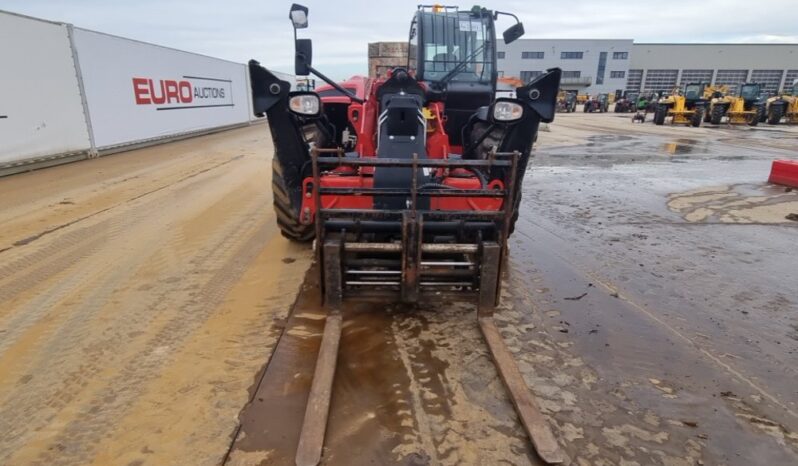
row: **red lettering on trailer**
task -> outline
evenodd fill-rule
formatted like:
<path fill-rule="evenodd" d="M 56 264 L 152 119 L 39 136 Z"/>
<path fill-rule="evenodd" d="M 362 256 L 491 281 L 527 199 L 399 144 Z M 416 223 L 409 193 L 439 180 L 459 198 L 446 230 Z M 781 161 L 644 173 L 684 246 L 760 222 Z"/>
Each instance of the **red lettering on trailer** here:
<path fill-rule="evenodd" d="M 173 103 L 173 98 L 175 103 L 180 103 L 180 96 L 178 92 L 178 86 L 176 81 L 172 80 L 161 81 L 165 87 L 166 91 L 166 97 L 167 103 Z"/>
<path fill-rule="evenodd" d="M 182 103 L 191 103 L 193 100 L 192 86 L 190 82 L 186 81 L 179 81 L 179 91 L 180 99 Z"/>
<path fill-rule="evenodd" d="M 137 105 L 150 104 L 151 100 L 149 98 L 149 91 L 147 87 L 149 81 L 145 78 L 136 78 L 132 78 L 134 91 L 135 99 Z"/>
<path fill-rule="evenodd" d="M 157 104 L 162 104 L 166 102 L 166 98 L 164 82 L 163 80 L 159 81 L 160 87 L 160 96 L 156 96 L 155 88 L 153 86 L 153 80 L 150 78 L 149 83 L 150 92 L 152 103 Z"/>
<path fill-rule="evenodd" d="M 196 99 L 214 99 L 225 98 L 225 89 L 222 87 L 195 87 L 190 80 L 155 80 L 147 78 L 135 77 L 132 78 L 135 101 L 137 105 L 159 104 L 190 104 Z"/>

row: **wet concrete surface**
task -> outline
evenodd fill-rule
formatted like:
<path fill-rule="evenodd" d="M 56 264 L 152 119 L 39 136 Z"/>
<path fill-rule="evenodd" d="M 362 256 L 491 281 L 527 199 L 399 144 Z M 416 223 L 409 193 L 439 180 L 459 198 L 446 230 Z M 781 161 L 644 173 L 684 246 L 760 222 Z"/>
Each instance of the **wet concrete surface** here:
<path fill-rule="evenodd" d="M 602 339 L 607 349 L 588 346 L 578 352 L 605 378 L 614 372 L 619 384 L 631 384 L 623 392 L 637 405 L 666 420 L 693 419 L 708 438 L 698 439 L 705 464 L 796 464 L 798 376 L 798 299 L 798 268 L 789 258 L 798 238 L 798 224 L 786 217 L 798 209 L 798 193 L 766 182 L 772 159 L 797 157 L 796 130 L 764 131 L 746 128 L 701 128 L 697 138 L 687 128 L 664 128 L 615 138 L 601 135 L 585 153 L 575 146 L 546 147 L 544 138 L 524 190 L 523 225 L 511 256 L 532 274 L 539 270 L 548 295 L 543 297 L 571 326 L 568 335 L 575 348 Z M 589 293 L 582 301 L 563 301 L 563 282 L 551 282 L 562 268 L 575 270 L 574 285 Z M 624 131 L 617 119 L 605 118 L 604 131 Z M 604 297 L 601 304 L 589 303 L 590 296 L 618 295 L 616 306 Z M 582 122 L 562 118 L 556 123 L 566 131 Z M 790 151 L 781 147 L 785 133 L 793 140 Z"/>

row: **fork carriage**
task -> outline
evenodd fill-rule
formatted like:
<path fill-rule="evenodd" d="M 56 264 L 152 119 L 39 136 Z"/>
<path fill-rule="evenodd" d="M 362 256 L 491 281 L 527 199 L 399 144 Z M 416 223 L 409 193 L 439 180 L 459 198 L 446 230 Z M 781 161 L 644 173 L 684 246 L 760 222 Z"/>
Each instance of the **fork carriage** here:
<path fill-rule="evenodd" d="M 519 152 L 495 153 L 488 160 L 436 159 L 421 159 L 416 155 L 408 159 L 348 158 L 339 150 L 313 149 L 312 154 L 314 195 L 317 257 L 321 265 L 322 283 L 326 304 L 338 306 L 344 297 L 390 295 L 404 302 L 417 302 L 424 294 L 473 293 L 481 307 L 492 308 L 498 303 L 501 262 L 506 249 L 515 201 L 516 177 Z M 410 186 L 406 188 L 326 187 L 322 185 L 322 167 L 351 167 L 355 168 L 400 167 L 412 172 Z M 417 174 L 424 170 L 446 171 L 476 167 L 486 170 L 501 169 L 506 175 L 505 182 L 481 189 L 459 189 L 446 185 L 419 185 Z M 333 205 L 337 196 L 399 197 L 407 200 L 405 209 L 336 209 Z M 497 210 L 432 210 L 421 206 L 442 199 L 456 200 L 479 198 L 496 200 Z"/>

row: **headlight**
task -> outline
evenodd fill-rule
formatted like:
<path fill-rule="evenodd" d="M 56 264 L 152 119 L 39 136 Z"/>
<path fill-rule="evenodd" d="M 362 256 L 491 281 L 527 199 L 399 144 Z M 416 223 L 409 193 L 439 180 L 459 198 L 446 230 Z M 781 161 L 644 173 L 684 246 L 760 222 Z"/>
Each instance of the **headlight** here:
<path fill-rule="evenodd" d="M 321 105 L 318 95 L 314 93 L 304 93 L 291 96 L 289 100 L 289 109 L 294 113 L 306 116 L 315 116 L 319 114 Z"/>
<path fill-rule="evenodd" d="M 495 102 L 493 109 L 493 120 L 501 122 L 513 122 L 521 119 L 523 115 L 523 107 L 521 104 L 511 101 L 499 100 Z"/>

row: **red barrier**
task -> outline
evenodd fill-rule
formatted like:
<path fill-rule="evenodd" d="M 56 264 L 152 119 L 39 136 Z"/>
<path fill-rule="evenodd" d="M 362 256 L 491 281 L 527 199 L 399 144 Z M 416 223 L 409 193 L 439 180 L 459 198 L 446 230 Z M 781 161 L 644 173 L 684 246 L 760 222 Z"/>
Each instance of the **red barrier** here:
<path fill-rule="evenodd" d="M 770 176 L 768 181 L 771 183 L 794 187 L 798 188 L 798 160 L 778 160 L 773 162 Z"/>

